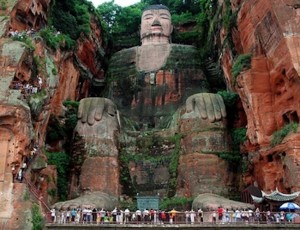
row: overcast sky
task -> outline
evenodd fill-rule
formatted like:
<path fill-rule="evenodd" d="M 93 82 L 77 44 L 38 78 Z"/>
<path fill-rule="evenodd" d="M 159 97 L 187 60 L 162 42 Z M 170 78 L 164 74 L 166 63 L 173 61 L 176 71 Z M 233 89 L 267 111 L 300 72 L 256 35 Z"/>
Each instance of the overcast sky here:
<path fill-rule="evenodd" d="M 140 0 L 115 0 L 114 3 L 123 7 L 128 6 L 134 4 L 138 2 L 140 2 Z M 101 4 L 105 2 L 110 2 L 110 0 L 88 0 L 91 1 L 93 3 L 95 7 L 96 7 Z"/>

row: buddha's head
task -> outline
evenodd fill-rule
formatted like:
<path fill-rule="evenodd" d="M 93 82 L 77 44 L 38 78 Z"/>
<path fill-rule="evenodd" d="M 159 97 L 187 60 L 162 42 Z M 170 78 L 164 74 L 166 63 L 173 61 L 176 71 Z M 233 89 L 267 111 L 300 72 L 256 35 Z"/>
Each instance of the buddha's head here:
<path fill-rule="evenodd" d="M 171 16 L 169 10 L 166 6 L 162 5 L 152 5 L 147 7 L 146 7 L 143 12 L 141 20 L 141 29 L 140 33 L 142 45 L 151 44 L 170 43 L 170 37 L 173 30 L 173 27 L 171 23 Z"/>

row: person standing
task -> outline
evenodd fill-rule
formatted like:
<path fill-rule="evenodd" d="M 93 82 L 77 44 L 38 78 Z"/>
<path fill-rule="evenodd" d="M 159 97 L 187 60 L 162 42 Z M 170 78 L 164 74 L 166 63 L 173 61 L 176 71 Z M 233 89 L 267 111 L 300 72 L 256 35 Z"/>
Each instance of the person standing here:
<path fill-rule="evenodd" d="M 201 208 L 199 208 L 198 211 L 198 219 L 199 217 L 198 221 L 199 223 L 203 223 L 203 212 Z"/>
<path fill-rule="evenodd" d="M 53 208 L 50 210 L 51 214 L 51 220 L 53 224 L 56 220 L 56 212 L 55 208 Z"/>
<path fill-rule="evenodd" d="M 215 224 L 216 224 L 216 220 L 217 216 L 216 218 L 217 214 L 216 211 L 213 211 L 212 216 L 212 223 Z"/>
<path fill-rule="evenodd" d="M 194 224 L 195 222 L 196 213 L 194 213 L 196 212 L 192 209 L 191 208 L 190 215 L 191 224 Z"/>
<path fill-rule="evenodd" d="M 224 211 L 222 207 L 220 206 L 218 209 L 218 218 L 219 222 L 223 222 L 223 213 Z"/>
<path fill-rule="evenodd" d="M 75 222 L 75 218 L 77 213 L 75 208 L 73 208 L 71 212 L 71 220 L 73 224 Z"/>
<path fill-rule="evenodd" d="M 138 208 L 136 211 L 136 217 L 139 224 L 141 221 L 141 212 Z"/>
<path fill-rule="evenodd" d="M 125 223 L 129 223 L 130 210 L 127 208 L 124 210 L 125 218 Z"/>
<path fill-rule="evenodd" d="M 174 207 L 170 212 L 170 223 L 176 223 L 176 214 L 177 212 Z"/>

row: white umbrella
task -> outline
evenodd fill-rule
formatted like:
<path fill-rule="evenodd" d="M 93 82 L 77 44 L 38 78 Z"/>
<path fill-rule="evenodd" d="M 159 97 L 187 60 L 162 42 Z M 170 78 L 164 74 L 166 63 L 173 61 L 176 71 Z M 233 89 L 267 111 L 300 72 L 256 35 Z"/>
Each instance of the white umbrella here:
<path fill-rule="evenodd" d="M 285 202 L 287 203 L 283 203 L 280 207 L 280 209 L 286 209 L 293 210 L 300 209 L 300 206 L 297 204 L 293 202 Z"/>

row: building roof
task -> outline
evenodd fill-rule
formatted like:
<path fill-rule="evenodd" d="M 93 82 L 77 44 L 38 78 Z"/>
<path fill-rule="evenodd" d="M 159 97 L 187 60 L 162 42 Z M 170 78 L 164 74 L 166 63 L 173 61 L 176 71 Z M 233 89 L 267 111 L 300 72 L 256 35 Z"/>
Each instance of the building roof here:
<path fill-rule="evenodd" d="M 276 190 L 268 194 L 262 191 L 262 196 L 260 197 L 253 195 L 251 195 L 252 198 L 255 203 L 261 203 L 265 200 L 280 202 L 284 202 L 296 200 L 295 199 L 299 196 L 300 192 L 300 191 L 291 194 L 287 194 L 281 193 L 276 187 Z"/>

